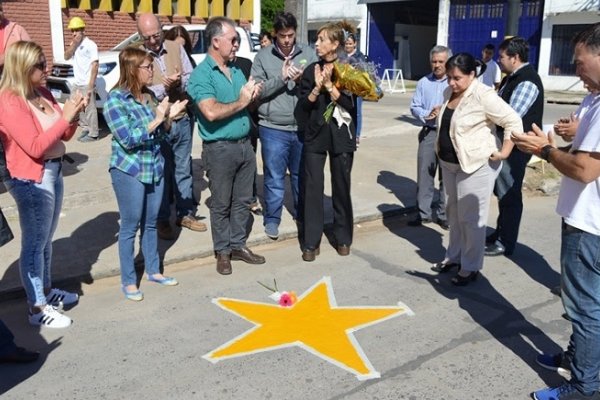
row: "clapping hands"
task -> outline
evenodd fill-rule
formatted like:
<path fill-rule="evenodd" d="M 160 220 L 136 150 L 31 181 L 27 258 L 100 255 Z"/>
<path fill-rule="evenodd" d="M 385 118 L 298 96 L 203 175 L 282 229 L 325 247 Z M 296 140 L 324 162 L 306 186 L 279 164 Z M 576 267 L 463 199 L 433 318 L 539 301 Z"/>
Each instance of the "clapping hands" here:
<path fill-rule="evenodd" d="M 240 98 L 246 105 L 250 103 L 256 99 L 260 94 L 262 90 L 263 86 L 263 82 L 256 82 L 253 77 L 250 77 L 248 81 L 242 88 L 240 92 Z"/>

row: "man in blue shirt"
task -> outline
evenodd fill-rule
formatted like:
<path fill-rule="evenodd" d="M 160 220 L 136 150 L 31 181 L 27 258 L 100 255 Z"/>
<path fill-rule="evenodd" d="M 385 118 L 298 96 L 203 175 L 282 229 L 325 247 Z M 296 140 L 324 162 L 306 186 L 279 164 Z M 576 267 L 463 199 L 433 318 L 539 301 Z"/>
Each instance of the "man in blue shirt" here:
<path fill-rule="evenodd" d="M 252 200 L 253 181 L 256 170 L 256 158 L 249 138 L 250 120 L 247 107 L 260 93 L 262 85 L 256 83 L 251 77 L 247 83 L 241 70 L 230 63 L 235 52 L 238 39 L 233 21 L 224 17 L 215 17 L 209 21 L 205 30 L 209 46 L 206 59 L 192 72 L 188 87 L 188 93 L 196 106 L 195 111 L 198 118 L 199 133 L 203 141 L 203 158 L 211 192 L 210 218 L 213 246 L 217 259 L 217 272 L 224 275 L 232 274 L 231 260 L 241 260 L 253 264 L 261 264 L 265 262 L 265 258 L 252 252 L 245 244 L 248 236 L 247 227 L 251 218 L 249 206 Z"/>
<path fill-rule="evenodd" d="M 444 46 L 434 46 L 430 52 L 430 61 L 432 73 L 422 78 L 418 81 L 415 94 L 411 102 L 411 112 L 423 126 L 419 133 L 418 140 L 419 140 L 417 165 L 417 204 L 419 211 L 419 216 L 414 220 L 409 222 L 409 226 L 420 226 L 425 223 L 435 222 L 434 213 L 435 176 L 437 171 L 439 179 L 439 201 L 436 206 L 437 222 L 442 228 L 447 230 L 448 226 L 445 213 L 445 196 L 439 162 L 435 150 L 435 143 L 437 134 L 436 119 L 443 102 L 443 92 L 448 87 L 446 75 L 445 63 L 452 54 L 450 49 Z"/>

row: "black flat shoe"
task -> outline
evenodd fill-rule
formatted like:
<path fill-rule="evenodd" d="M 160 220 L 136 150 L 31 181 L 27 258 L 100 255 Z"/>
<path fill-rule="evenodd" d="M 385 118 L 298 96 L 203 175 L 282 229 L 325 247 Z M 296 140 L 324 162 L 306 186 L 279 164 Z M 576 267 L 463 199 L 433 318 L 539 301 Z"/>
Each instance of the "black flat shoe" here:
<path fill-rule="evenodd" d="M 461 265 L 460 263 L 449 263 L 439 262 L 432 265 L 431 269 L 432 271 L 440 273 L 444 273 L 449 272 L 452 268 L 456 267 L 460 269 Z"/>
<path fill-rule="evenodd" d="M 466 276 L 462 276 L 458 274 L 454 276 L 451 280 L 452 284 L 456 286 L 465 286 L 469 284 L 471 282 L 476 280 L 479 274 L 479 271 L 472 271 Z"/>

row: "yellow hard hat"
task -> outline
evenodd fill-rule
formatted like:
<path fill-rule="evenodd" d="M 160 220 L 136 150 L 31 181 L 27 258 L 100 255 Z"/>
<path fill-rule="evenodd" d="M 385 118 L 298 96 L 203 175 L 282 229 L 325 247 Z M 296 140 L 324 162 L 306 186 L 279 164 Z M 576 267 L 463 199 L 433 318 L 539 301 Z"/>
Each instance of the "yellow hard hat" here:
<path fill-rule="evenodd" d="M 81 29 L 85 28 L 85 23 L 83 19 L 79 17 L 74 17 L 69 21 L 68 28 L 69 29 Z"/>

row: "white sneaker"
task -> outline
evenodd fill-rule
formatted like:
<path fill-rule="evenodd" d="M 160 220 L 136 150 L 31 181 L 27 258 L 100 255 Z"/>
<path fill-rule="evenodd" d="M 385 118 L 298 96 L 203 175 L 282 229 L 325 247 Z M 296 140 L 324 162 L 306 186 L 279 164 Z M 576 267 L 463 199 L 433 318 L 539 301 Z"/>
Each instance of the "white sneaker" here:
<path fill-rule="evenodd" d="M 60 307 L 61 303 L 64 305 L 68 305 L 76 303 L 79 299 L 79 295 L 75 293 L 72 293 L 58 289 L 52 288 L 50 292 L 46 297 L 47 303 L 51 305 L 56 307 Z"/>
<path fill-rule="evenodd" d="M 51 328 L 66 328 L 72 324 L 72 320 L 68 317 L 62 314 L 54 307 L 48 304 L 38 313 L 33 314 L 29 310 L 29 320 L 30 324 L 35 325 L 45 326 Z"/>

